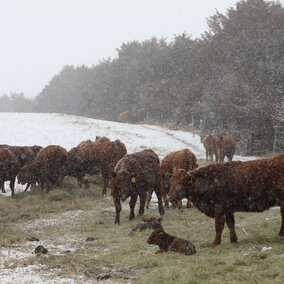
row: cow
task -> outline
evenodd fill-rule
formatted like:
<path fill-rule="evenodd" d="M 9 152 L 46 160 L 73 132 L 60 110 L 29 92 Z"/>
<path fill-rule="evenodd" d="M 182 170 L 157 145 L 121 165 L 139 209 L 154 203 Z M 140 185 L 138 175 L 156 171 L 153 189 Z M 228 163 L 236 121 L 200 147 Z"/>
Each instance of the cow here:
<path fill-rule="evenodd" d="M 98 143 L 110 142 L 110 139 L 104 136 L 96 136 L 96 138 L 95 142 Z"/>
<path fill-rule="evenodd" d="M 206 160 L 208 163 L 208 160 L 212 162 L 213 162 L 213 155 L 215 155 L 215 161 L 218 162 L 219 157 L 217 149 L 217 135 L 210 134 L 204 137 L 203 144 L 206 151 Z"/>
<path fill-rule="evenodd" d="M 29 164 L 35 157 L 36 155 L 42 148 L 43 147 L 35 145 L 33 146 L 13 146 L 5 144 L 1 145 L 0 144 L 0 148 L 6 148 L 8 149 L 15 154 L 19 161 L 19 165 L 18 169 L 19 169 L 25 165 Z M 31 184 L 28 183 L 24 191 L 26 192 L 29 187 Z"/>
<path fill-rule="evenodd" d="M 228 136 L 222 136 L 218 135 L 217 137 L 216 144 L 217 149 L 218 157 L 219 162 L 224 162 L 225 155 L 228 159 L 228 161 L 232 161 L 236 150 L 236 140 Z"/>
<path fill-rule="evenodd" d="M 173 152 L 165 156 L 161 163 L 161 167 L 160 171 L 161 177 L 161 191 L 163 195 L 164 201 L 164 206 L 168 208 L 169 204 L 167 200 L 166 201 L 166 196 L 169 190 L 170 186 L 170 181 L 169 181 L 171 176 L 176 170 L 180 169 L 184 169 L 187 171 L 195 169 L 198 167 L 197 160 L 194 154 L 188 149 L 184 149 L 179 151 Z M 182 207 L 182 203 L 180 200 L 178 203 L 178 207 L 180 208 Z M 188 209 L 191 205 L 189 200 L 187 204 Z M 149 203 L 147 199 L 147 201 L 146 205 L 147 208 Z M 175 204 L 172 205 L 175 206 Z"/>
<path fill-rule="evenodd" d="M 90 163 L 89 160 L 89 152 L 91 148 L 95 145 L 95 142 L 90 140 L 85 140 L 87 141 L 83 141 L 69 151 L 68 152 L 68 158 L 67 175 L 69 176 L 76 177 L 78 186 L 80 189 L 82 185 L 86 174 L 93 174 L 98 173 L 98 169 L 92 168 Z"/>
<path fill-rule="evenodd" d="M 0 148 L 0 183 L 2 191 L 4 194 L 6 192 L 4 186 L 4 182 L 6 181 L 10 181 L 11 194 L 13 198 L 15 194 L 14 189 L 15 179 L 18 173 L 20 164 L 19 160 L 15 154 L 10 150 L 7 148 Z"/>
<path fill-rule="evenodd" d="M 148 245 L 149 244 L 153 244 L 158 245 L 160 249 L 154 254 L 171 251 L 176 252 L 187 255 L 191 255 L 196 254 L 196 250 L 194 245 L 189 241 L 178 237 L 172 236 L 168 234 L 162 230 L 156 230 L 151 233 L 151 234 L 147 240 Z"/>
<path fill-rule="evenodd" d="M 138 195 L 140 198 L 139 216 L 143 215 L 147 194 L 153 187 L 157 196 L 160 215 L 164 214 L 160 185 L 160 163 L 159 158 L 152 149 L 147 149 L 142 151 L 126 155 L 121 159 L 117 163 L 112 174 L 111 182 L 112 192 L 116 214 L 115 220 L 115 224 L 120 224 L 121 199 L 123 202 L 129 197 L 131 197 L 129 205 L 130 205 L 130 212 L 129 219 L 135 218 L 134 211 Z"/>
<path fill-rule="evenodd" d="M 133 236 L 137 230 L 138 231 L 140 232 L 142 231 L 147 229 L 147 228 L 155 230 L 160 230 L 164 231 L 162 226 L 161 221 L 164 219 L 160 218 L 156 218 L 153 217 L 146 219 L 143 219 L 144 223 L 139 223 L 133 228 L 132 229 L 128 235 L 129 236 Z"/>
<path fill-rule="evenodd" d="M 89 156 L 89 162 L 91 168 L 98 168 L 102 175 L 104 184 L 102 191 L 102 196 L 106 195 L 108 186 L 111 176 L 111 174 L 114 169 L 117 162 L 127 154 L 127 150 L 124 144 L 118 139 L 114 141 L 108 141 L 96 143 L 96 145 L 90 149 Z"/>
<path fill-rule="evenodd" d="M 234 226 L 235 222 L 234 217 L 234 212 L 261 212 L 278 204 L 281 208 L 282 223 L 279 235 L 284 237 L 284 153 L 273 158 L 267 159 L 261 159 L 245 162 L 236 161 L 209 165 L 192 171 L 179 170 L 170 178 L 171 186 L 167 199 L 174 202 L 186 197 L 203 213 L 212 218 L 215 218 L 215 224 L 216 234 L 213 246 L 221 244 L 221 236 L 225 221 L 230 231 L 230 242 L 237 242 L 237 237 Z"/>
<path fill-rule="evenodd" d="M 63 148 L 59 146 L 55 145 L 50 145 L 40 150 L 33 161 L 29 164 L 21 168 L 18 174 L 18 182 L 21 184 L 40 182 L 43 191 L 46 185 L 46 191 L 49 192 L 49 190 L 54 188 L 62 182 L 66 173 L 67 166 L 68 160 L 68 155 L 67 151 Z"/>
<path fill-rule="evenodd" d="M 130 112 L 129 111 L 125 111 L 121 113 L 120 112 L 120 117 L 123 122 L 125 123 L 129 123 L 130 119 Z"/>

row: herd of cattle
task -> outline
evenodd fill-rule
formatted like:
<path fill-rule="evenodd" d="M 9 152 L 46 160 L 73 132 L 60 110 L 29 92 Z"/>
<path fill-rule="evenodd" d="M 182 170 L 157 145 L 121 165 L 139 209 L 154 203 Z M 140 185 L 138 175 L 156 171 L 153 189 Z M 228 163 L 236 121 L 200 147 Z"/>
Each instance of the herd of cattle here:
<path fill-rule="evenodd" d="M 158 200 L 158 208 L 160 215 L 164 214 L 164 207 L 169 207 L 169 203 L 180 208 L 182 206 L 181 199 L 188 198 L 187 207 L 191 207 L 191 203 L 206 215 L 215 219 L 216 236 L 213 245 L 221 244 L 221 236 L 225 221 L 230 231 L 230 242 L 236 242 L 237 238 L 235 230 L 234 212 L 261 212 L 273 206 L 280 206 L 282 221 L 279 235 L 284 237 L 284 153 L 273 158 L 261 159 L 246 162 L 232 161 L 236 147 L 235 140 L 227 136 L 213 135 L 207 135 L 204 140 L 207 160 L 213 161 L 213 154 L 216 162 L 202 167 L 198 166 L 196 156 L 188 148 L 168 154 L 161 162 L 153 150 L 149 149 L 127 155 L 126 146 L 119 140 L 112 141 L 105 137 L 97 137 L 95 141 L 87 140 L 82 142 L 68 152 L 60 146 L 52 145 L 43 148 L 39 146 L 18 146 L 0 145 L 0 179 L 2 192 L 5 192 L 4 181 L 10 181 L 11 195 L 15 196 L 14 187 L 16 176 L 20 184 L 27 184 L 26 190 L 31 185 L 36 183 L 40 184 L 42 189 L 48 191 L 61 184 L 65 176 L 71 176 L 76 178 L 80 188 L 83 183 L 86 174 L 93 175 L 99 172 L 102 174 L 104 184 L 102 194 L 106 194 L 109 181 L 111 186 L 116 215 L 115 220 L 116 225 L 120 223 L 121 202 L 130 197 L 130 212 L 129 219 L 134 219 L 134 210 L 138 196 L 140 200 L 139 215 L 144 215 L 144 206 L 148 207 L 154 190 Z M 160 231 L 159 236 L 171 240 L 174 240 Z M 228 158 L 229 162 L 224 162 L 224 157 Z"/>

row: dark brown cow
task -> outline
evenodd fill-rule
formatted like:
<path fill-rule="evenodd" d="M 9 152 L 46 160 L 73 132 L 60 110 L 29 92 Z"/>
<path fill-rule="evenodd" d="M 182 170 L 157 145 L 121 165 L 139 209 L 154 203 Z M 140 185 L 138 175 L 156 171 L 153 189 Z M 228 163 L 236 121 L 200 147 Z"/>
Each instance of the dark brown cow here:
<path fill-rule="evenodd" d="M 219 162 L 224 162 L 225 155 L 228 159 L 228 161 L 232 161 L 236 150 L 236 143 L 234 139 L 230 137 L 226 136 L 217 136 L 216 145 L 217 146 L 218 158 Z"/>
<path fill-rule="evenodd" d="M 184 149 L 176 152 L 173 152 L 165 156 L 161 164 L 161 190 L 164 198 L 165 204 L 163 204 L 167 207 L 169 207 L 168 201 L 166 199 L 166 195 L 168 194 L 170 187 L 170 178 L 175 171 L 179 169 L 184 169 L 187 171 L 196 169 L 198 167 L 197 160 L 194 154 L 188 149 Z M 182 204 L 181 200 L 178 204 L 178 207 L 181 208 Z M 188 201 L 187 206 L 189 208 L 191 204 L 190 205 L 190 201 Z M 175 204 L 172 205 L 175 206 Z"/>
<path fill-rule="evenodd" d="M 86 174 L 94 174 L 98 172 L 98 170 L 92 167 L 90 162 L 89 159 L 89 154 L 90 150 L 95 144 L 95 142 L 90 140 L 85 140 L 87 141 L 83 141 L 75 147 L 68 151 L 68 160 L 67 175 L 70 176 L 75 177 L 77 180 L 78 186 L 80 189 L 82 185 Z"/>
<path fill-rule="evenodd" d="M 129 123 L 130 119 L 130 112 L 129 111 L 125 111 L 121 113 L 120 112 L 120 117 L 123 122 L 125 123 Z"/>
<path fill-rule="evenodd" d="M 42 190 L 44 190 L 45 184 L 47 192 L 55 187 L 62 182 L 66 173 L 68 159 L 68 155 L 67 151 L 63 148 L 59 146 L 55 145 L 50 145 L 40 150 L 33 161 L 28 165 L 26 165 L 20 169 L 18 176 L 18 182 L 22 184 L 40 182 Z"/>
<path fill-rule="evenodd" d="M 220 164 L 213 164 L 188 172 L 179 169 L 171 178 L 171 187 L 168 196 L 169 200 L 177 201 L 185 197 L 189 198 L 198 209 L 206 215 L 215 219 L 216 236 L 213 245 L 217 245 L 221 243 L 221 236 L 225 221 L 228 226 L 230 231 L 230 238 L 231 242 L 237 242 L 237 238 L 234 226 L 234 212 L 261 212 L 278 204 L 281 208 L 282 223 L 279 235 L 284 237 L 284 154 L 282 154 L 270 159 L 262 159 L 246 162 L 228 162 Z"/>
<path fill-rule="evenodd" d="M 19 161 L 19 169 L 25 165 L 29 164 L 35 157 L 36 155 L 42 148 L 43 147 L 35 145 L 33 146 L 14 146 L 3 144 L 5 145 L 0 145 L 0 148 L 6 148 L 13 152 L 15 154 Z M 25 189 L 25 193 L 27 190 L 31 184 L 28 183 Z"/>
<path fill-rule="evenodd" d="M 215 155 L 215 161 L 218 162 L 219 156 L 218 157 L 217 142 L 217 136 L 212 134 L 210 134 L 204 137 L 203 144 L 206 151 L 206 160 L 208 163 L 208 157 L 211 162 L 213 162 L 213 155 Z"/>
<path fill-rule="evenodd" d="M 10 186 L 13 197 L 15 195 L 14 190 L 15 179 L 18 173 L 19 169 L 19 160 L 15 154 L 13 152 L 6 148 L 0 148 L 0 183 L 2 191 L 4 194 L 6 192 L 4 186 L 4 182 L 6 181 L 10 181 Z"/>
<path fill-rule="evenodd" d="M 91 168 L 98 168 L 102 175 L 104 183 L 102 194 L 103 195 L 107 194 L 107 189 L 111 175 L 114 169 L 117 162 L 127 154 L 126 146 L 118 139 L 114 141 L 108 141 L 104 142 L 96 143 L 96 145 L 90 149 L 89 155 L 89 159 Z"/>
<path fill-rule="evenodd" d="M 142 223 L 137 224 L 130 232 L 128 235 L 128 236 L 132 236 L 138 231 L 140 232 L 149 228 L 149 229 L 158 230 L 164 231 L 162 226 L 161 224 L 162 218 L 156 218 L 152 217 L 148 219 L 143 219 L 144 222 L 146 222 L 142 224 Z"/>
<path fill-rule="evenodd" d="M 188 255 L 192 255 L 196 253 L 196 251 L 195 247 L 190 241 L 180 238 L 172 236 L 161 230 L 157 230 L 153 232 L 152 233 L 147 240 L 148 245 L 149 244 L 154 244 L 159 246 L 160 250 L 156 252 L 156 254 L 169 251 L 177 252 L 183 254 Z"/>
<path fill-rule="evenodd" d="M 115 224 L 120 224 L 120 218 L 121 204 L 120 200 L 124 201 L 129 197 L 131 197 L 129 205 L 130 205 L 130 214 L 129 219 L 134 219 L 134 210 L 138 195 L 140 198 L 140 202 L 139 215 L 143 215 L 148 191 L 154 189 L 158 199 L 159 213 L 164 215 L 160 186 L 160 164 L 158 156 L 150 149 L 128 155 L 125 155 L 116 165 L 112 174 L 111 184 L 112 188 L 112 194 L 116 211 Z"/>

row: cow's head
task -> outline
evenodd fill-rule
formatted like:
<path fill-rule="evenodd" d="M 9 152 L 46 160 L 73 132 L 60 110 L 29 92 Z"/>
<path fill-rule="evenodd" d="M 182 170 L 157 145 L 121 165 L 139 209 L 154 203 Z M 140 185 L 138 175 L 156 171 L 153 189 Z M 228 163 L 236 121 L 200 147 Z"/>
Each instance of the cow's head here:
<path fill-rule="evenodd" d="M 156 230 L 160 229 L 159 230 L 163 231 L 163 226 L 162 228 L 161 221 L 164 219 L 160 218 L 150 217 L 152 218 L 144 218 L 143 221 L 147 223 L 147 227 L 152 229 Z"/>
<path fill-rule="evenodd" d="M 152 234 L 148 237 L 147 242 L 149 244 L 155 244 L 161 246 L 168 245 L 171 241 L 170 235 L 161 230 L 156 230 L 151 233 Z"/>
<path fill-rule="evenodd" d="M 82 160 L 76 152 L 72 150 L 71 149 L 68 153 L 68 158 L 67 171 L 67 175 L 74 176 L 75 174 L 75 176 L 82 172 Z"/>
<path fill-rule="evenodd" d="M 183 169 L 179 169 L 174 173 L 170 179 L 170 189 L 166 199 L 172 202 L 176 202 L 183 199 L 184 198 L 188 198 L 188 187 L 192 184 L 194 183 L 195 178 Z"/>
<path fill-rule="evenodd" d="M 130 173 L 129 171 L 125 170 L 121 170 L 116 173 L 117 172 L 112 172 L 112 181 L 111 179 L 112 187 L 116 189 L 115 190 L 116 194 L 120 197 L 122 201 L 124 201 L 131 195 L 133 187 L 136 183 L 136 174 L 134 173 Z"/>
<path fill-rule="evenodd" d="M 23 185 L 27 183 L 35 183 L 37 181 L 36 178 L 35 169 L 30 165 L 24 165 L 20 170 L 17 176 L 18 182 L 18 183 Z"/>

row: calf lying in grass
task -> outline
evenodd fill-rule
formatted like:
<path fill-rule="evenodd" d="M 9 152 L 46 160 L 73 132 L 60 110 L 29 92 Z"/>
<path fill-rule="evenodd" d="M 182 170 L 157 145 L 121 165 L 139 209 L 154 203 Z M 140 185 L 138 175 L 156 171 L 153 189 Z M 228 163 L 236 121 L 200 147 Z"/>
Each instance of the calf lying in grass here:
<path fill-rule="evenodd" d="M 149 237 L 147 240 L 148 245 L 149 244 L 155 244 L 159 246 L 160 250 L 155 253 L 161 253 L 165 251 L 172 251 L 187 255 L 192 255 L 196 253 L 196 251 L 195 247 L 190 241 L 180 238 L 172 236 L 168 234 L 161 230 L 155 230 Z"/>
<path fill-rule="evenodd" d="M 130 232 L 128 235 L 129 236 L 133 236 L 137 230 L 138 231 L 140 232 L 148 228 L 151 229 L 155 230 L 159 230 L 164 231 L 162 226 L 161 224 L 162 218 L 156 218 L 152 217 L 148 219 L 143 219 L 144 222 L 146 222 L 142 224 L 142 223 L 137 224 Z"/>

